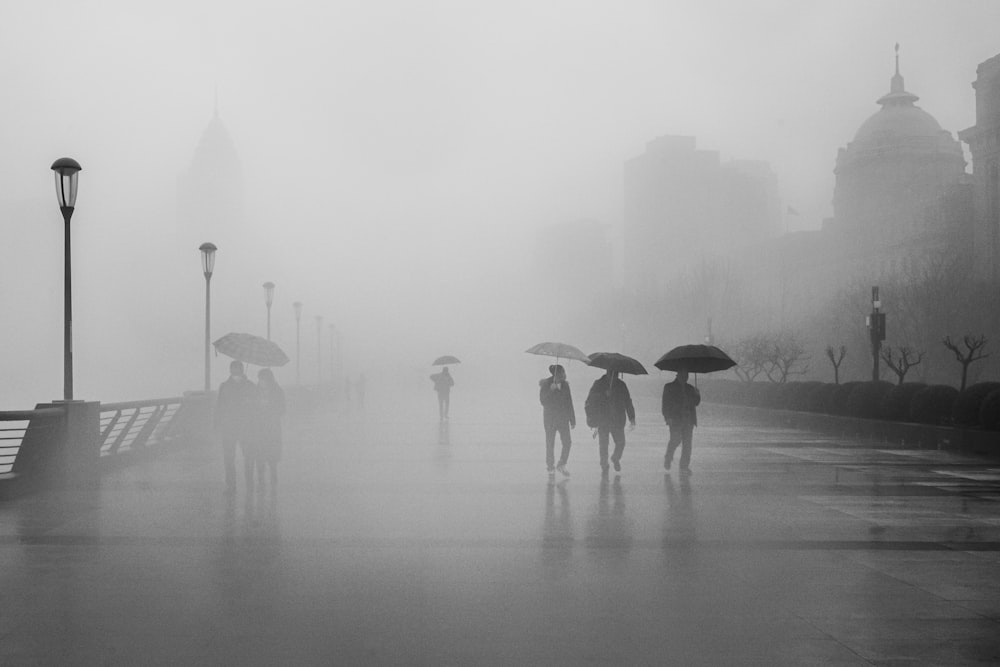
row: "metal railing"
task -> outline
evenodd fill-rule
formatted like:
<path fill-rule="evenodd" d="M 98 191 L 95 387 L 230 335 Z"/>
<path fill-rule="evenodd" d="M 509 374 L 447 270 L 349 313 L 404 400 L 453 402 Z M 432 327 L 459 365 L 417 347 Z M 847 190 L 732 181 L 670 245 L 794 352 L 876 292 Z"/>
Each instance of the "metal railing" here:
<path fill-rule="evenodd" d="M 42 408 L 42 409 L 18 411 L 0 411 L 0 476 L 8 476 L 30 466 L 30 459 L 38 454 L 44 443 L 51 442 L 56 436 L 56 432 L 61 426 L 60 421 L 64 414 L 63 410 L 56 408 Z M 37 442 L 35 448 L 30 445 Z"/>
<path fill-rule="evenodd" d="M 107 457 L 145 450 L 166 442 L 179 434 L 173 427 L 176 422 L 175 418 L 181 410 L 183 399 L 179 397 L 101 404 L 100 411 L 100 457 Z"/>

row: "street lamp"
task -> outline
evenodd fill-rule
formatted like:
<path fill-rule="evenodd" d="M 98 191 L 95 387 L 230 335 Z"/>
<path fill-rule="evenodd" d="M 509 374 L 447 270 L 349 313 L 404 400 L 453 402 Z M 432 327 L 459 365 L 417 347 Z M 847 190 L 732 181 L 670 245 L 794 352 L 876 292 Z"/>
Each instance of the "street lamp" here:
<path fill-rule="evenodd" d="M 263 284 L 265 292 L 265 301 L 267 309 L 267 340 L 271 341 L 271 307 L 273 303 L 273 299 L 275 284 L 269 281 Z"/>
<path fill-rule="evenodd" d="M 317 367 L 318 379 L 317 384 L 320 385 L 322 381 L 322 365 L 321 361 L 322 345 L 322 331 L 323 317 L 318 315 L 316 316 L 317 334 Z"/>
<path fill-rule="evenodd" d="M 295 314 L 296 328 L 296 384 L 301 386 L 300 365 L 301 354 L 300 339 L 300 328 L 302 307 L 302 303 L 296 300 L 293 304 Z"/>
<path fill-rule="evenodd" d="M 866 324 L 869 330 L 872 349 L 873 362 L 872 371 L 872 381 L 876 382 L 880 380 L 879 362 L 881 343 L 886 339 L 886 316 L 880 310 L 882 304 L 879 297 L 879 290 L 878 286 L 872 286 L 872 311 L 866 318 Z"/>
<path fill-rule="evenodd" d="M 210 348 L 210 282 L 213 272 L 217 248 L 213 243 L 205 242 L 199 248 L 201 255 L 203 273 L 206 281 L 204 354 L 204 390 L 207 392 L 211 391 Z"/>
<path fill-rule="evenodd" d="M 78 174 L 82 168 L 76 160 L 64 157 L 56 160 L 51 166 L 55 176 L 55 184 L 58 203 L 64 219 L 64 400 L 69 401 L 73 400 L 73 365 L 72 342 L 72 290 L 71 267 L 71 243 L 70 222 L 74 211 L 78 188 Z"/>

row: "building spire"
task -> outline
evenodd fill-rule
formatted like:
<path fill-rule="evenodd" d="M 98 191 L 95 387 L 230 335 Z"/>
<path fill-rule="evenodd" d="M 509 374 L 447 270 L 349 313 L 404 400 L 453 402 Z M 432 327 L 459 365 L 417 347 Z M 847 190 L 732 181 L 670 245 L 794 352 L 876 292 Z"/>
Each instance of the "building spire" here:
<path fill-rule="evenodd" d="M 905 90 L 904 79 L 900 72 L 899 61 L 899 54 L 900 46 L 898 42 L 895 45 L 895 72 L 891 79 L 889 93 L 880 98 L 877 103 L 881 105 L 893 105 L 902 106 L 911 105 L 919 99 L 919 97 Z"/>

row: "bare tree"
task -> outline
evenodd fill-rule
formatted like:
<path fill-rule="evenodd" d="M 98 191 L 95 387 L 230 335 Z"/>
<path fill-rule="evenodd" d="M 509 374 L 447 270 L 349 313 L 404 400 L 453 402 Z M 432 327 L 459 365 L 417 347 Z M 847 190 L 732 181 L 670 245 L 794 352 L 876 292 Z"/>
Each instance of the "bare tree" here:
<path fill-rule="evenodd" d="M 765 372 L 770 352 L 770 342 L 765 334 L 757 334 L 742 339 L 735 345 L 735 358 L 737 365 L 733 370 L 741 381 L 748 383 L 754 382 L 758 376 Z"/>
<path fill-rule="evenodd" d="M 790 375 L 803 375 L 808 373 L 808 356 L 793 334 L 785 332 L 771 336 L 765 357 L 764 373 L 772 383 L 786 383 Z"/>
<path fill-rule="evenodd" d="M 827 346 L 826 350 L 826 354 L 833 366 L 835 378 L 835 384 L 839 385 L 839 370 L 842 363 L 847 354 L 846 346 L 842 345 L 836 351 L 833 346 Z"/>
<path fill-rule="evenodd" d="M 923 361 L 924 353 L 916 351 L 907 346 L 903 346 L 899 348 L 897 357 L 896 352 L 891 346 L 885 346 L 881 351 L 881 358 L 885 361 L 887 365 L 896 375 L 898 379 L 898 384 L 903 384 L 905 376 L 911 368 L 918 365 Z"/>
<path fill-rule="evenodd" d="M 961 344 L 964 345 L 964 350 L 960 349 L 959 344 L 952 341 L 950 336 L 946 336 L 943 341 L 943 345 L 954 353 L 956 359 L 962 366 L 962 370 L 960 392 L 966 388 L 968 367 L 974 362 L 990 356 L 983 351 L 988 341 L 985 335 L 974 336 L 970 335 L 965 335 Z"/>

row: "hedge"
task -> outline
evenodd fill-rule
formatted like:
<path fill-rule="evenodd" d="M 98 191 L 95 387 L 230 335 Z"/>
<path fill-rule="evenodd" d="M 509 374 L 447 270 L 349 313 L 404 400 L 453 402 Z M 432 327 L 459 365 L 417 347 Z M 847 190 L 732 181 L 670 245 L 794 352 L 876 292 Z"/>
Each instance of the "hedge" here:
<path fill-rule="evenodd" d="M 988 430 L 1000 430 L 1000 388 L 989 393 L 982 402 L 980 409 L 979 422 L 981 427 Z"/>
<path fill-rule="evenodd" d="M 850 392 L 846 401 L 846 414 L 854 417 L 874 419 L 880 417 L 882 401 L 893 387 L 891 383 L 883 381 L 876 382 L 863 382 L 854 387 Z"/>
<path fill-rule="evenodd" d="M 835 390 L 830 397 L 827 412 L 834 415 L 848 415 L 848 400 L 854 389 L 863 383 L 855 381 L 840 384 L 836 386 Z"/>
<path fill-rule="evenodd" d="M 880 416 L 884 419 L 892 421 L 908 421 L 910 417 L 910 405 L 915 394 L 929 385 L 925 383 L 905 383 L 895 386 L 886 394 L 882 402 Z"/>
<path fill-rule="evenodd" d="M 910 405 L 910 419 L 915 422 L 929 424 L 945 424 L 950 421 L 955 401 L 960 393 L 956 388 L 946 385 L 930 385 L 915 393 Z"/>
<path fill-rule="evenodd" d="M 952 417 L 956 425 L 979 426 L 981 406 L 987 395 L 1000 388 L 1000 382 L 982 382 L 970 386 L 960 393 L 953 406 Z"/>

